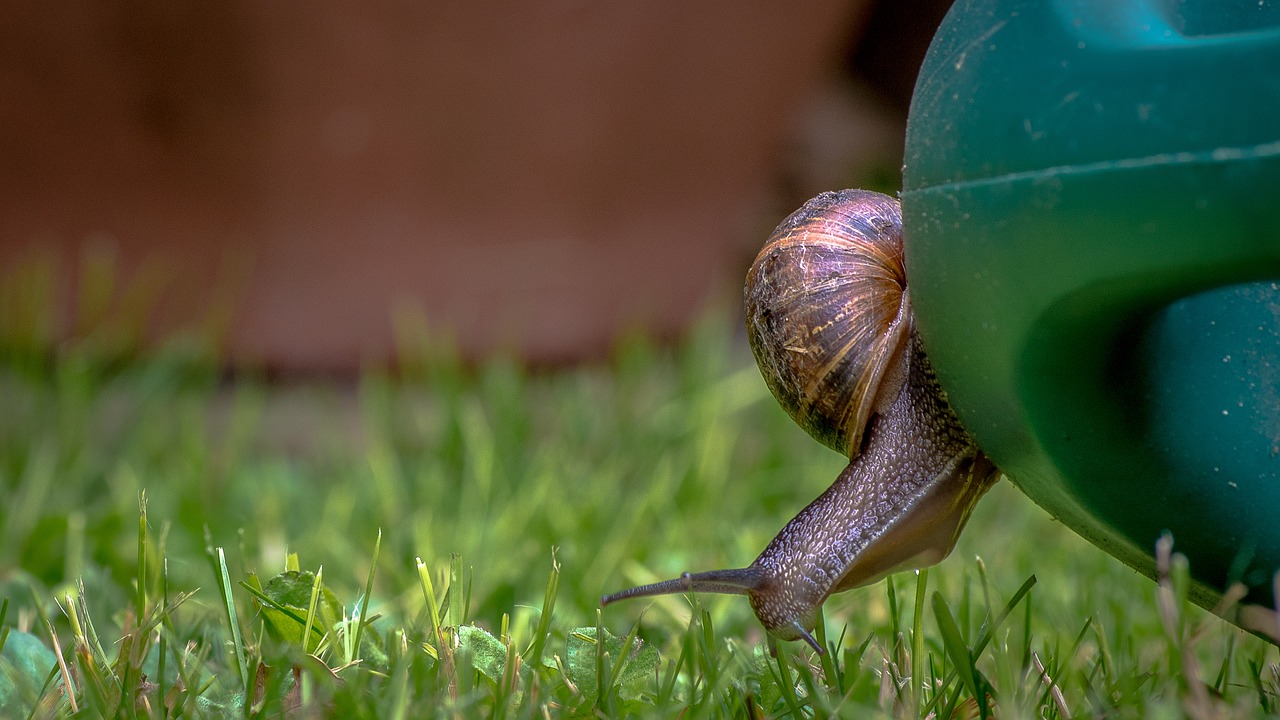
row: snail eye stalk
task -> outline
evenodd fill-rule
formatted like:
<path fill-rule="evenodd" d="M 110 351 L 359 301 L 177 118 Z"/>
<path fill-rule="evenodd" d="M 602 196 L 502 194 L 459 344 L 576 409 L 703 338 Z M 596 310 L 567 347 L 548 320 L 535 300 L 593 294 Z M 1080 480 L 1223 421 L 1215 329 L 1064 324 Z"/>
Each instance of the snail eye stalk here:
<path fill-rule="evenodd" d="M 751 591 L 761 589 L 765 577 L 757 568 L 743 568 L 708 571 L 697 573 L 684 573 L 678 578 L 632 588 L 601 597 L 601 607 L 617 601 L 631 598 L 678 594 L 689 592 L 740 595 L 748 595 Z"/>

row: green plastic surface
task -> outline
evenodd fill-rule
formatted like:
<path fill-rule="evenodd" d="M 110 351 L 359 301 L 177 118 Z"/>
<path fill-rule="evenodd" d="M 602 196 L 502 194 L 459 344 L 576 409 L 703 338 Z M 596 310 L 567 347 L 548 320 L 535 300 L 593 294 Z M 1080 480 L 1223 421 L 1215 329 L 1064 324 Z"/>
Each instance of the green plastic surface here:
<path fill-rule="evenodd" d="M 1244 581 L 1250 588 L 1249 602 L 1274 603 L 1272 578 L 1280 566 L 1280 285 L 1280 4 L 1272 0 L 962 0 L 953 7 L 936 36 L 918 80 L 909 118 L 902 203 L 909 283 L 923 342 L 959 416 L 983 448 L 1032 499 L 1089 540 L 1150 575 L 1155 540 L 1167 530 L 1203 585 L 1197 600 L 1208 604 L 1229 582 Z"/>

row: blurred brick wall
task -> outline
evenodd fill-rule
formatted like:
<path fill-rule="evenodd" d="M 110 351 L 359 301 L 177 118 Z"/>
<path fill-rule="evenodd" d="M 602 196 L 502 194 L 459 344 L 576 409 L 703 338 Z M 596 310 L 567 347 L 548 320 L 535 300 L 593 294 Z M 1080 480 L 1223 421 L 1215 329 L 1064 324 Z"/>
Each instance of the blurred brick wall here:
<path fill-rule="evenodd" d="M 452 333 L 468 355 L 506 349 L 540 361 L 598 355 L 623 329 L 676 332 L 712 297 L 735 293 L 741 258 L 759 244 L 760 211 L 786 129 L 855 33 L 865 5 L 857 0 L 756 1 L 719 6 L 678 3 L 337 3 L 164 2 L 156 1 L 11 7 L 0 24 L 0 270 L 13 284 L 21 259 L 42 255 L 56 259 L 60 334 L 92 330 L 94 315 L 75 312 L 85 257 L 112 260 L 115 309 L 130 302 L 146 310 L 146 331 L 157 337 L 214 315 L 221 318 L 226 350 L 234 361 L 305 370 L 347 370 L 390 357 L 395 308 L 417 308 L 432 327 Z"/>

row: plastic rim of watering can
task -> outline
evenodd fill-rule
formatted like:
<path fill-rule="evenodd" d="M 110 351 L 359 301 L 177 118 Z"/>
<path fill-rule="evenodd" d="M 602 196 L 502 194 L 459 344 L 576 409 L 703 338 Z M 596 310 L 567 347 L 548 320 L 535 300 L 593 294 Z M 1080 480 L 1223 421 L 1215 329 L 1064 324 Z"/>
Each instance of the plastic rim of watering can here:
<path fill-rule="evenodd" d="M 1267 516 L 1280 505 L 1280 289 L 1280 214 L 1275 210 L 1280 181 L 1280 88 L 1280 6 L 1267 0 L 1162 3 L 1127 0 L 974 0 L 953 6 L 934 40 L 918 81 L 909 119 L 902 203 L 909 279 L 922 338 L 958 414 L 983 448 L 1032 499 L 1092 542 L 1150 575 L 1155 538 L 1168 531 L 1202 584 L 1197 600 L 1207 604 L 1231 581 L 1247 583 L 1251 602 L 1273 604 L 1272 577 L 1280 567 L 1280 524 Z"/>

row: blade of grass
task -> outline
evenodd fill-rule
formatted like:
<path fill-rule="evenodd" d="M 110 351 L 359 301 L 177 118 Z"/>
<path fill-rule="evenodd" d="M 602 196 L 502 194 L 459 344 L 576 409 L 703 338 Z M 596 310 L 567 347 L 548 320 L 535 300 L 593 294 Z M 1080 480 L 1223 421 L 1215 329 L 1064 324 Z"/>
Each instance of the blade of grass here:
<path fill-rule="evenodd" d="M 894 580 L 895 575 L 891 574 L 885 580 L 887 599 L 889 610 L 889 616 L 891 627 L 891 637 L 898 637 L 901 631 L 900 624 L 899 610 Z"/>
<path fill-rule="evenodd" d="M 461 619 L 461 625 L 470 622 L 471 618 L 470 614 L 471 606 L 473 582 L 473 566 L 467 565 L 462 567 L 463 591 Z M 459 555 L 459 562 L 461 565 L 461 555 Z"/>
<path fill-rule="evenodd" d="M 438 613 L 438 605 L 433 583 L 431 579 L 431 574 L 429 569 L 421 558 L 416 558 L 416 563 L 420 584 L 424 594 L 429 621 L 433 635 L 438 642 L 442 639 L 441 624 L 441 619 Z"/>
<path fill-rule="evenodd" d="M 929 572 L 928 567 L 917 571 L 917 578 L 912 633 L 910 667 L 911 676 L 910 681 L 910 705 L 913 715 L 919 716 L 924 701 L 923 694 L 923 650 L 924 642 L 923 627 L 924 605 Z"/>
<path fill-rule="evenodd" d="M 1216 694 L 1223 695 L 1229 680 L 1230 670 L 1234 660 L 1235 640 L 1236 636 L 1232 634 L 1227 637 L 1226 647 L 1221 665 L 1212 687 Z"/>
<path fill-rule="evenodd" d="M 954 618 L 941 594 L 935 591 L 932 597 L 933 610 L 945 651 L 959 672 L 960 678 L 966 689 L 978 704 L 981 717 L 987 717 L 985 693 L 979 693 L 982 686 L 969 649 L 966 645 Z"/>
<path fill-rule="evenodd" d="M 707 693 L 705 697 L 709 697 L 719 689 L 724 668 L 721 663 L 717 662 L 714 622 L 710 612 L 699 602 L 696 606 L 701 631 L 697 636 L 699 651 L 698 657 L 702 674 L 706 681 Z"/>
<path fill-rule="evenodd" d="M 145 488 L 140 492 L 139 503 L 138 533 L 137 548 L 137 577 L 135 601 L 135 616 L 140 624 L 146 612 L 147 542 L 147 500 Z"/>
<path fill-rule="evenodd" d="M 783 698 L 787 705 L 789 714 L 793 717 L 804 717 L 802 704 L 796 694 L 792 674 L 788 664 L 786 651 L 779 649 L 774 658 L 778 674 L 776 679 Z"/>
<path fill-rule="evenodd" d="M 607 665 L 607 654 L 604 639 L 604 628 L 602 618 L 602 609 L 596 608 L 596 632 L 594 640 L 596 647 L 595 661 L 596 689 L 595 707 L 601 712 L 607 714 L 607 708 L 603 705 L 606 701 L 606 676 L 605 669 Z"/>
<path fill-rule="evenodd" d="M 820 646 L 827 648 L 828 651 L 817 656 L 824 675 L 830 682 L 836 682 L 837 677 L 835 660 L 839 645 L 832 644 L 829 648 L 826 634 L 825 614 L 820 607 L 815 627 L 815 636 Z"/>
<path fill-rule="evenodd" d="M 5 597 L 0 600 L 0 652 L 2 652 L 8 637 L 9 629 L 4 622 L 7 617 L 9 605 L 9 598 Z"/>
<path fill-rule="evenodd" d="M 631 630 L 624 640 L 621 647 L 617 660 L 613 663 L 613 667 L 609 682 L 609 688 L 612 689 L 620 686 L 622 675 L 632 656 L 632 649 L 637 638 L 640 625 L 637 621 L 632 626 Z"/>
<path fill-rule="evenodd" d="M 72 681 L 72 677 L 64 657 L 57 635 L 47 617 L 44 617 L 45 623 L 51 639 L 57 660 L 57 666 L 63 680 L 66 696 L 70 704 L 73 714 L 78 714 L 79 710 L 76 698 L 76 688 Z"/>
<path fill-rule="evenodd" d="M 323 571 L 323 565 L 320 565 L 314 577 L 309 603 L 304 625 L 304 630 L 302 638 L 303 642 L 303 650 L 304 654 L 310 654 L 311 651 L 308 649 L 310 636 L 314 627 L 318 602 L 322 585 Z M 319 646 L 319 641 L 317 641 L 317 650 Z"/>
<path fill-rule="evenodd" d="M 82 578 L 76 582 L 78 603 L 83 617 L 77 616 L 77 622 L 83 621 L 83 627 L 76 630 L 77 641 L 83 640 L 90 649 L 94 651 L 97 661 L 104 666 L 109 666 L 111 663 L 101 641 L 88 609 L 87 596 Z M 71 596 L 68 594 L 68 602 L 71 602 Z"/>
<path fill-rule="evenodd" d="M 1065 707 L 1065 698 L 1058 704 L 1057 699 L 1061 692 L 1059 686 L 1061 672 L 1056 674 L 1051 678 L 1052 682 L 1044 691 L 1039 698 L 1039 705 L 1043 705 L 1053 693 L 1055 703 Z M 1092 624 L 1093 618 L 1087 618 L 1074 640 L 1068 651 L 1064 654 L 1054 654 L 1066 658 L 1074 657 Z"/>
<path fill-rule="evenodd" d="M 115 677 L 103 670 L 109 666 L 94 656 L 93 650 L 79 618 L 75 597 L 69 593 L 65 596 L 65 612 L 71 626 L 74 643 L 74 655 L 78 662 L 80 683 L 86 705 L 92 707 L 100 714 L 105 714 L 108 708 L 113 707 L 121 696 L 120 689 Z"/>
<path fill-rule="evenodd" d="M 438 675 L 448 689 L 449 697 L 453 700 L 457 700 L 457 673 L 453 655 L 453 649 L 441 624 L 441 614 L 429 570 L 420 557 L 416 561 L 420 584 L 427 604 L 426 608 L 435 644 L 434 655 L 441 665 Z M 428 643 L 427 648 L 432 648 Z"/>
<path fill-rule="evenodd" d="M 969 652 L 970 656 L 975 659 L 981 656 L 987 645 L 993 637 L 995 632 L 1018 604 L 1030 591 L 1035 585 L 1037 580 L 1035 575 L 1031 575 L 1014 594 L 998 614 L 989 622 L 984 624 L 979 631 L 979 637 L 974 646 Z M 945 677 L 943 681 L 944 686 L 949 685 L 961 671 L 959 668 L 952 668 Z M 921 708 L 922 712 L 928 712 L 939 698 L 935 695 L 934 701 L 932 701 Z"/>
<path fill-rule="evenodd" d="M 1017 605 L 1030 591 L 1038 583 L 1035 574 L 1029 576 L 995 617 L 981 626 L 978 638 L 974 644 L 973 657 L 979 657 L 993 637 L 995 630 L 999 628 Z"/>
<path fill-rule="evenodd" d="M 382 537 L 382 531 L 379 527 L 370 565 L 370 570 L 366 580 L 355 635 L 354 646 L 351 656 L 345 659 L 348 663 L 356 662 L 361 655 L 361 643 L 364 627 L 368 623 L 367 614 L 379 557 Z"/>
<path fill-rule="evenodd" d="M 533 638 L 528 649 L 525 654 L 538 666 L 542 666 L 542 654 L 551 629 L 552 615 L 558 593 L 560 574 L 560 568 L 556 555 L 556 548 L 552 547 L 551 556 L 552 567 L 549 574 L 540 614 Z"/>
<path fill-rule="evenodd" d="M 1025 686 L 1018 683 L 1017 678 L 1018 674 L 1011 663 L 1009 648 L 998 644 L 991 654 L 996 664 L 996 676 L 1000 682 L 1000 687 L 1009 689 L 1009 694 L 1003 698 L 1007 701 L 1009 707 L 1019 707 L 1026 696 L 1024 692 Z M 985 562 L 979 556 L 975 561 L 981 585 L 984 613 L 984 625 L 991 616 L 991 609 L 994 605 L 994 597 Z M 963 637 L 969 637 L 969 627 L 965 627 Z M 972 656 L 976 662 L 979 655 L 975 652 Z M 994 629 L 990 636 L 995 637 Z"/>
<path fill-rule="evenodd" d="M 244 641 L 239 625 L 237 612 L 231 590 L 231 583 L 226 563 L 224 550 L 220 545 L 216 550 L 218 572 L 217 579 L 221 593 L 221 599 L 225 612 L 234 650 L 233 659 L 236 665 L 236 671 L 242 683 L 242 687 L 247 697 L 252 693 L 253 684 L 248 675 L 248 664 Z M 250 703 L 246 699 L 246 707 Z"/>
<path fill-rule="evenodd" d="M 1037 654 L 1033 651 L 1031 655 L 1035 669 L 1053 702 L 1054 706 L 1061 717 L 1066 718 L 1072 717 L 1071 713 L 1060 687 L 1056 676 L 1050 676 L 1045 666 Z"/>
<path fill-rule="evenodd" d="M 168 636 L 163 623 L 159 632 L 158 649 L 158 664 L 157 681 L 158 695 L 163 708 L 167 697 L 166 684 L 166 672 L 168 648 Z M 166 557 L 162 559 L 160 580 L 161 590 L 162 613 L 167 622 L 170 613 L 168 561 Z"/>
<path fill-rule="evenodd" d="M 448 625 L 452 627 L 459 627 L 465 624 L 465 604 L 463 600 L 463 593 L 461 574 L 461 558 L 459 554 L 453 552 L 450 556 L 449 573 L 449 584 L 445 594 L 448 602 Z"/>

